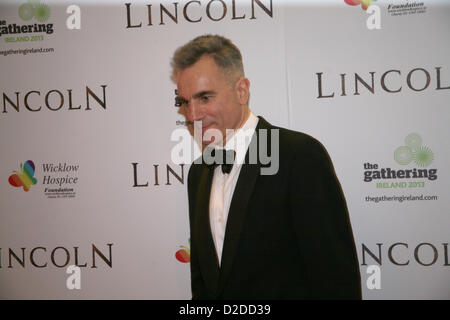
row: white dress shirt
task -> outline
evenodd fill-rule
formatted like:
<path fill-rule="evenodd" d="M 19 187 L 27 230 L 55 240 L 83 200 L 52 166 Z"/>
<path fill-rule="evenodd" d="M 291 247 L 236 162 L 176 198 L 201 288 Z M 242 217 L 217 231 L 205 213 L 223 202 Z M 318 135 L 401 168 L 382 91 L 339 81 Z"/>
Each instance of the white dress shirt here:
<path fill-rule="evenodd" d="M 242 127 L 236 130 L 235 134 L 228 139 L 224 148 L 235 150 L 236 154 L 235 162 L 230 173 L 226 174 L 223 173 L 220 165 L 215 168 L 211 189 L 209 209 L 210 226 L 217 254 L 219 265 L 221 264 L 221 261 L 226 225 L 232 197 L 247 150 L 259 119 L 251 112 L 249 117 Z"/>

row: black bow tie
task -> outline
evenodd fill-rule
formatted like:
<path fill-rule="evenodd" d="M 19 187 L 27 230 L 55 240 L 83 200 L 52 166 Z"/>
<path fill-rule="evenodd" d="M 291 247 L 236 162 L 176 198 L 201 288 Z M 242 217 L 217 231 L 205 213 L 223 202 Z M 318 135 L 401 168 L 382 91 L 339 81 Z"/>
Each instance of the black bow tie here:
<path fill-rule="evenodd" d="M 221 165 L 222 172 L 228 174 L 231 172 L 234 162 L 236 154 L 237 153 L 233 150 L 219 149 L 208 149 L 206 154 L 210 154 L 213 161 L 205 161 L 209 169 L 213 170 L 219 165 Z M 205 152 L 204 155 L 205 157 Z"/>

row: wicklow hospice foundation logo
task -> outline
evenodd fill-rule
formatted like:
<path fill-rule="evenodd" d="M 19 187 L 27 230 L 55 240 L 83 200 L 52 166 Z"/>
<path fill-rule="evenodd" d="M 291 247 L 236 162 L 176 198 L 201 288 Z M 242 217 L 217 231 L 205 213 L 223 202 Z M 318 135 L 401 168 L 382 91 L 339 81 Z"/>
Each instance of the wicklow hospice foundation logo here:
<path fill-rule="evenodd" d="M 347 4 L 352 6 L 361 5 L 362 9 L 365 10 L 369 7 L 371 3 L 377 1 L 375 0 L 344 0 L 346 4 Z"/>
<path fill-rule="evenodd" d="M 9 180 L 10 185 L 16 187 L 23 187 L 24 192 L 28 192 L 31 186 L 36 184 L 37 180 L 34 176 L 35 170 L 35 166 L 32 160 L 27 160 L 24 164 L 20 163 L 20 171 L 14 171 L 13 170 L 14 174 L 10 176 L 8 182 Z"/>
<path fill-rule="evenodd" d="M 47 198 L 74 198 L 76 195 L 76 188 L 78 184 L 79 164 L 59 163 L 44 163 L 37 166 L 41 166 L 43 174 L 40 178 L 42 186 L 43 186 L 41 190 Z M 11 186 L 16 187 L 23 187 L 23 191 L 29 192 L 31 185 L 36 185 L 38 181 L 34 176 L 36 171 L 36 167 L 34 162 L 28 159 L 23 165 L 21 162 L 19 171 L 12 171 L 15 173 L 10 176 L 8 180 Z"/>
<path fill-rule="evenodd" d="M 176 259 L 180 262 L 185 263 L 189 263 L 190 261 L 190 250 L 188 247 L 184 246 L 179 246 L 184 249 L 182 249 L 178 250 L 175 255 Z M 189 248 L 190 246 L 190 238 L 189 240 Z"/>
<path fill-rule="evenodd" d="M 399 1 L 395 1 L 395 3 L 392 3 L 387 6 L 387 10 L 390 15 L 394 17 L 411 15 L 414 14 L 419 14 L 426 13 L 427 9 L 425 5 L 424 1 L 417 1 L 419 2 L 406 0 L 401 2 Z"/>

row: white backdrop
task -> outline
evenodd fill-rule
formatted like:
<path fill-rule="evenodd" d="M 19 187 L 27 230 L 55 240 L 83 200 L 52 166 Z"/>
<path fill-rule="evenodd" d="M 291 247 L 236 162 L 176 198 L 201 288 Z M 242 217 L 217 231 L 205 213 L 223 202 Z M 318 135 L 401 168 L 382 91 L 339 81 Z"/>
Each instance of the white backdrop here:
<path fill-rule="evenodd" d="M 0 298 L 189 299 L 190 295 L 189 264 L 178 260 L 175 253 L 189 247 L 189 236 L 186 182 L 189 165 L 179 166 L 170 160 L 172 130 L 183 127 L 183 118 L 174 106 L 174 85 L 170 80 L 170 59 L 175 49 L 198 35 L 212 33 L 227 36 L 241 49 L 247 76 L 251 82 L 251 110 L 274 124 L 304 132 L 318 138 L 330 152 L 347 200 L 361 268 L 364 299 L 450 299 L 449 224 L 449 162 L 450 43 L 450 4 L 446 1 L 376 1 L 380 14 L 380 29 L 369 30 L 365 22 L 371 15 L 359 6 L 351 6 L 339 0 L 320 3 L 302 1 L 288 2 L 264 0 L 222 1 L 176 2 L 150 1 L 130 2 L 115 0 L 94 6 L 84 2 L 32 2 L 34 16 L 27 12 L 27 1 L 11 1 L 0 4 L 0 68 L 1 72 L 0 133 Z M 418 178 L 364 180 L 365 171 L 382 170 L 436 169 L 436 179 Z M 395 161 L 394 152 L 412 132 L 421 137 L 423 160 L 402 165 Z M 27 161 L 33 161 L 35 182 L 27 191 L 10 183 L 10 176 L 20 176 Z M 67 267 L 73 264 L 81 265 L 81 290 L 66 288 Z M 366 284 L 368 265 L 378 265 L 381 271 L 381 289 L 369 289 Z M 81 8 L 81 29 L 70 30 L 65 24 L 72 14 L 65 11 L 73 3 Z M 377 183 L 407 182 L 403 188 L 378 188 Z M 45 24 L 47 32 L 34 32 L 34 24 Z M 12 33 L 25 25 L 33 25 L 23 33 Z"/>

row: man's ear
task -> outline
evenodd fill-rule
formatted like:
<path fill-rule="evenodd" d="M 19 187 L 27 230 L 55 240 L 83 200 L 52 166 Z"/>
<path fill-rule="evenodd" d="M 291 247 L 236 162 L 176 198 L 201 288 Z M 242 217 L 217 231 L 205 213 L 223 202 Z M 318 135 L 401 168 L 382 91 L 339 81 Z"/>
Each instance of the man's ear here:
<path fill-rule="evenodd" d="M 241 105 L 248 105 L 249 95 L 250 81 L 246 78 L 245 77 L 241 77 L 236 83 L 235 88 L 237 94 L 238 100 Z"/>

